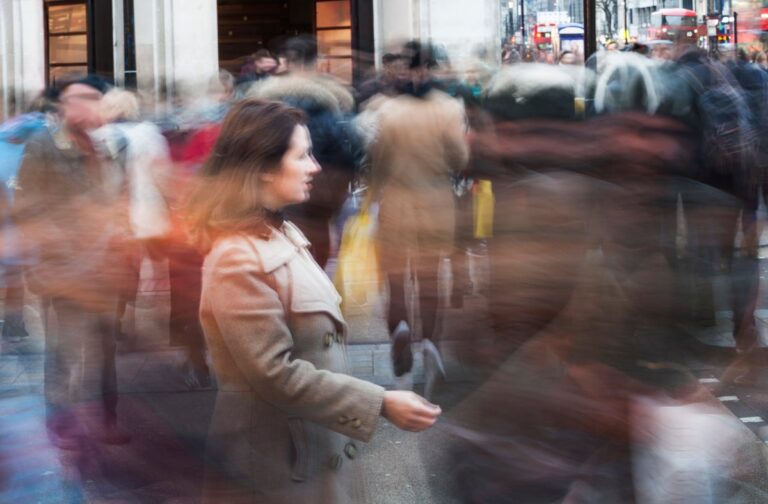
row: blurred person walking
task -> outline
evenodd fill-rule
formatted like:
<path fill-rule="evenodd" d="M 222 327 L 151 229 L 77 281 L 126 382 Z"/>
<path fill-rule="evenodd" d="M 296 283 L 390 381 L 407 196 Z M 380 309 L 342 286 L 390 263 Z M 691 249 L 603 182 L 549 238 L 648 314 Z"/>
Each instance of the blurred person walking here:
<path fill-rule="evenodd" d="M 711 60 L 697 48 L 688 48 L 678 59 L 680 76 L 690 88 L 692 99 L 688 120 L 698 135 L 698 150 L 695 162 L 697 170 L 696 180 L 720 192 L 723 197 L 702 199 L 691 193 L 682 195 L 689 221 L 690 242 L 696 266 L 695 315 L 701 325 L 716 324 L 712 281 L 720 269 L 727 269 L 732 296 L 733 334 L 740 356 L 724 375 L 724 381 L 755 382 L 755 372 L 765 364 L 757 348 L 757 336 L 754 315 L 758 293 L 758 232 L 757 211 L 760 191 L 764 190 L 767 144 L 764 139 L 768 125 L 767 114 L 768 80 L 763 72 L 746 64 L 744 59 L 728 65 Z M 740 248 L 736 249 L 735 240 L 739 233 L 743 236 Z"/>
<path fill-rule="evenodd" d="M 465 113 L 461 103 L 435 88 L 432 71 L 437 64 L 430 46 L 412 42 L 405 47 L 409 60 L 410 80 L 405 87 L 406 94 L 372 103 L 376 124 L 376 136 L 369 148 L 370 172 L 370 189 L 375 200 L 379 201 L 379 244 L 382 270 L 386 272 L 389 284 L 388 326 L 392 336 L 392 354 L 394 373 L 399 377 L 410 371 L 413 363 L 411 346 L 412 330 L 407 323 L 406 276 L 409 271 L 417 281 L 422 338 L 428 358 L 425 365 L 432 371 L 443 366 L 432 340 L 437 337 L 436 331 L 438 312 L 438 275 L 441 258 L 453 252 L 455 227 L 455 200 L 451 177 L 464 169 L 468 160 Z"/>
<path fill-rule="evenodd" d="M 163 257 L 163 245 L 170 231 L 169 210 L 165 199 L 170 171 L 170 158 L 168 146 L 158 127 L 149 121 L 140 121 L 140 105 L 136 95 L 124 89 L 113 88 L 107 92 L 102 101 L 102 119 L 105 124 L 91 135 L 112 158 L 124 157 L 123 162 L 129 199 L 128 216 L 131 234 L 138 245 L 126 249 L 124 259 L 133 278 L 122 289 L 118 307 L 118 327 L 124 315 L 127 303 L 135 303 L 139 284 L 142 257 L 144 253 L 155 260 Z"/>
<path fill-rule="evenodd" d="M 382 70 L 373 77 L 365 81 L 359 86 L 357 100 L 359 104 L 364 104 L 373 97 L 378 95 L 393 96 L 397 95 L 401 91 L 402 87 L 407 81 L 408 68 L 406 59 L 399 54 L 388 53 L 383 55 L 382 60 Z"/>
<path fill-rule="evenodd" d="M 23 272 L 26 265 L 33 264 L 37 257 L 33 250 L 25 250 L 20 247 L 18 232 L 14 223 L 13 208 L 15 191 L 18 184 L 18 173 L 21 166 L 27 141 L 35 134 L 44 129 L 50 119 L 49 115 L 55 113 L 55 108 L 47 92 L 41 95 L 32 106 L 30 112 L 8 121 L 0 126 L 0 181 L 4 190 L 0 192 L 0 209 L 2 244 L 0 286 L 5 287 L 5 296 L 3 304 L 3 314 L 2 337 L 5 341 L 15 342 L 28 336 L 23 316 L 24 300 L 24 291 Z"/>
<path fill-rule="evenodd" d="M 131 438 L 117 427 L 117 376 L 115 364 L 116 310 L 121 289 L 132 277 L 124 262 L 117 259 L 131 246 L 125 210 L 127 206 L 124 175 L 117 163 L 100 155 L 89 134 L 102 125 L 101 101 L 108 87 L 101 78 L 90 76 L 61 85 L 59 99 L 59 123 L 42 131 L 29 141 L 20 171 L 15 212 L 27 246 L 39 251 L 41 260 L 27 269 L 27 279 L 30 290 L 43 297 L 43 305 L 51 306 L 56 319 L 46 317 L 46 349 L 45 382 L 49 434 L 53 443 L 63 449 L 78 449 L 89 433 L 105 443 L 125 443 Z"/>
<path fill-rule="evenodd" d="M 287 66 L 285 72 L 257 83 L 247 92 L 247 96 L 262 99 L 282 101 L 304 111 L 308 118 L 307 124 L 313 139 L 315 156 L 325 169 L 315 177 L 314 188 L 308 201 L 286 208 L 287 214 L 309 239 L 312 254 L 320 266 L 325 268 L 333 250 L 338 249 L 338 243 L 332 243 L 330 228 L 332 220 L 339 213 L 348 197 L 350 186 L 361 163 L 362 153 L 361 141 L 352 121 L 354 98 L 350 91 L 331 76 L 318 73 L 315 69 L 318 55 L 316 40 L 308 37 L 295 37 L 287 41 L 280 51 Z"/>
<path fill-rule="evenodd" d="M 307 238 L 281 213 L 285 206 L 306 201 L 320 168 L 312 154 L 312 142 L 301 111 L 280 103 L 249 99 L 235 105 L 225 120 L 212 157 L 206 163 L 200 184 L 190 199 L 190 217 L 195 238 L 205 253 L 201 318 L 219 384 L 214 415 L 210 426 L 204 502 L 228 503 L 251 502 L 268 503 L 311 502 L 335 504 L 367 502 L 357 457 L 359 448 L 353 440 L 368 441 L 373 434 L 381 414 L 401 429 L 419 431 L 433 425 L 441 411 L 411 392 L 391 391 L 346 375 L 351 370 L 346 352 L 347 328 L 339 308 L 340 298 L 329 279 L 309 254 Z"/>

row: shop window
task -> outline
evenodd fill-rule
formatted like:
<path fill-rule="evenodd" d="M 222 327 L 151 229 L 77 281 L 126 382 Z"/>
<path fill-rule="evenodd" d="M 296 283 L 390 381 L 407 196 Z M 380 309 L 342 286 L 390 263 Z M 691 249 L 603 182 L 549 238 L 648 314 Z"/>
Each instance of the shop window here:
<path fill-rule="evenodd" d="M 347 82 L 352 82 L 352 35 L 351 6 L 349 0 L 316 0 L 316 11 L 315 24 L 321 70 L 332 74 Z"/>
<path fill-rule="evenodd" d="M 66 2 L 51 2 L 46 4 L 47 52 L 48 78 L 49 84 L 54 85 L 65 76 L 88 73 L 88 35 L 87 8 L 85 1 L 68 1 Z"/>

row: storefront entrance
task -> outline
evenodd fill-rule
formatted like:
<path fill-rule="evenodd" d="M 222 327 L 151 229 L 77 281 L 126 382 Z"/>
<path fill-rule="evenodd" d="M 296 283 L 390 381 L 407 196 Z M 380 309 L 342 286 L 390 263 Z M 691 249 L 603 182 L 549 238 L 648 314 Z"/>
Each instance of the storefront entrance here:
<path fill-rule="evenodd" d="M 372 0 L 218 0 L 219 65 L 237 76 L 249 57 L 260 49 L 267 49 L 275 53 L 285 39 L 302 34 L 313 34 L 317 37 L 321 70 L 329 72 L 349 82 L 363 71 L 365 64 L 362 59 L 353 57 L 356 52 L 373 52 L 373 29 Z"/>

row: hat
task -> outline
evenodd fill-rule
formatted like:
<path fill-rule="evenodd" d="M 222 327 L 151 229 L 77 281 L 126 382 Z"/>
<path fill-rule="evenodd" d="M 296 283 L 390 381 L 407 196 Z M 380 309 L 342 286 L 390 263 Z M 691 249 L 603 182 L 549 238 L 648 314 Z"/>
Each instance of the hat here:
<path fill-rule="evenodd" d="M 111 87 L 110 83 L 100 76 L 93 74 L 79 77 L 69 80 L 65 80 L 58 88 L 58 95 L 64 92 L 65 89 L 72 85 L 77 84 L 88 86 L 98 91 L 104 95 Z"/>

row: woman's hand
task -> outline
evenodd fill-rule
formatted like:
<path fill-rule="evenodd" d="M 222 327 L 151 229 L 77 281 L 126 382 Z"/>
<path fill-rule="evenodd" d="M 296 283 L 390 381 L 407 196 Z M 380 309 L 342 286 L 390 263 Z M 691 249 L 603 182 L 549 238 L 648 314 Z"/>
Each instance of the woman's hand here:
<path fill-rule="evenodd" d="M 430 427 L 436 422 L 438 417 L 442 412 L 440 407 L 429 402 L 420 396 L 410 391 L 388 391 L 385 393 L 382 411 L 382 415 L 399 428 L 407 431 L 418 432 L 426 429 Z"/>

